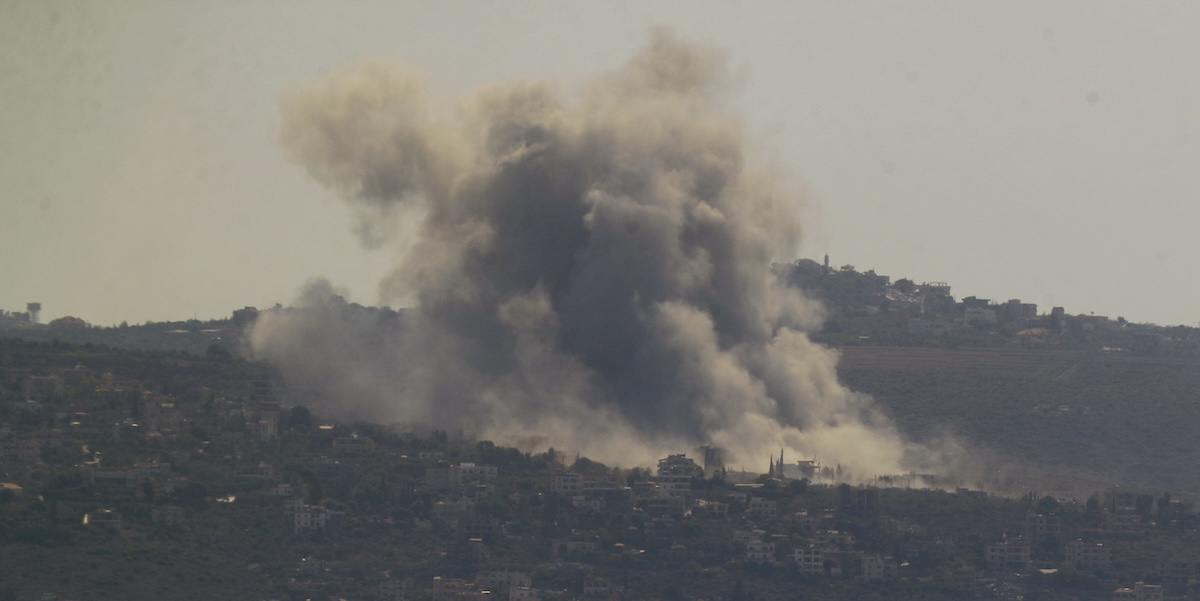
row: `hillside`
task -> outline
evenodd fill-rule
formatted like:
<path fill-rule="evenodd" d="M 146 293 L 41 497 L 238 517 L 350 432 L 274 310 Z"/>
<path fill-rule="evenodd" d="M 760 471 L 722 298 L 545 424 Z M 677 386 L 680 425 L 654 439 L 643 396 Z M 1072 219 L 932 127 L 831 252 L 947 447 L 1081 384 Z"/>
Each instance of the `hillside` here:
<path fill-rule="evenodd" d="M 1107 352 L 1059 350 L 917 348 L 910 347 L 844 346 L 839 373 L 848 386 L 873 395 L 887 410 L 902 430 L 917 438 L 951 434 L 1014 471 L 1037 471 L 1058 479 L 1064 487 L 1072 481 L 1117 484 L 1200 494 L 1200 476 L 1194 468 L 1194 458 L 1200 455 L 1200 440 L 1193 435 L 1200 420 L 1200 361 Z"/>
<path fill-rule="evenodd" d="M 1200 329 L 1181 326 L 1165 327 L 1091 315 L 1070 315 L 1060 308 L 1039 311 L 1036 306 L 1014 300 L 998 303 L 969 296 L 956 301 L 947 284 L 921 284 L 846 267 L 834 270 L 806 259 L 774 267 L 782 279 L 825 303 L 830 315 L 823 330 L 813 333 L 814 338 L 841 351 L 840 377 L 852 389 L 873 395 L 907 436 L 918 441 L 952 436 L 995 476 L 1017 491 L 1027 488 L 1092 490 L 1117 484 L 1200 494 L 1200 476 L 1189 463 L 1200 454 L 1200 440 L 1191 435 L 1200 423 Z M 188 356 L 219 360 L 238 355 L 243 330 L 258 313 L 245 307 L 224 320 L 159 323 L 103 328 L 71 323 L 45 326 L 24 324 L 10 315 L 0 335 L 85 345 L 71 351 L 82 362 L 103 368 L 107 347 L 178 353 L 176 360 L 188 363 Z M 395 312 L 347 303 L 344 310 L 371 316 Z"/>
<path fill-rule="evenodd" d="M 431 432 L 426 435 L 370 424 L 318 423 L 304 407 L 281 408 L 276 376 L 266 367 L 220 355 L 91 347 L 0 339 L 0 599 L 349 599 L 363 601 L 433 601 L 448 581 L 475 600 L 503 590 L 508 577 L 531 599 L 601 599 L 931 599 L 991 598 L 996 593 L 1048 600 L 1108 598 L 1113 589 L 1145 580 L 1176 596 L 1200 590 L 1196 513 L 1177 488 L 1161 493 L 1162 478 L 1190 487 L 1192 481 L 1151 464 L 1185 461 L 1195 443 L 1146 434 L 1145 429 L 1184 428 L 1191 419 L 1176 403 L 1197 372 L 1192 363 L 1092 353 L 854 347 L 844 350 L 843 375 L 856 388 L 890 391 L 879 398 L 906 431 L 923 435 L 953 429 L 978 446 L 993 446 L 1014 462 L 1062 472 L 1128 467 L 1097 487 L 1006 496 L 977 491 L 860 487 L 830 482 L 718 472 L 710 476 L 686 454 L 670 455 L 654 468 L 617 469 L 550 450 L 536 454 Z M 1067 552 L 1081 538 L 1105 557 L 1085 566 Z M 1131 494 L 1111 489 L 1117 479 L 1154 483 Z M 1152 412 L 1138 422 L 1130 407 Z M 997 562 L 997 549 L 1017 556 Z M 1050 576 L 1033 568 L 1063 569 Z M 1124 401 L 1141 390 L 1138 404 Z"/>

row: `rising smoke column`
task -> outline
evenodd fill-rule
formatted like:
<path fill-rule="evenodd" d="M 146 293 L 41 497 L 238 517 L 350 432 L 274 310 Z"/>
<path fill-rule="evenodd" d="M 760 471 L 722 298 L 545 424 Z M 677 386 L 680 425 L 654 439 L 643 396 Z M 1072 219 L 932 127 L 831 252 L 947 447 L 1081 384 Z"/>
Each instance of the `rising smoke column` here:
<path fill-rule="evenodd" d="M 285 103 L 282 145 L 287 156 L 345 199 L 358 216 L 364 244 L 402 249 L 403 259 L 381 285 L 385 303 L 413 305 L 385 323 L 348 311 L 325 282 L 308 287 L 298 310 L 267 312 L 249 335 L 255 354 L 276 363 L 314 409 L 346 418 L 414 422 L 467 431 L 501 442 L 532 440 L 630 466 L 709 442 L 723 448 L 733 465 L 758 466 L 782 446 L 794 457 L 816 457 L 828 466 L 838 462 L 861 476 L 899 471 L 911 450 L 865 397 L 849 392 L 836 380 L 836 352 L 811 342 L 805 332 L 821 324 L 821 307 L 778 281 L 769 266 L 774 257 L 794 257 L 800 231 L 793 199 L 766 176 L 746 167 L 741 124 L 720 109 L 724 65 L 719 54 L 656 31 L 649 45 L 616 71 L 601 76 L 573 95 L 548 82 L 518 82 L 490 87 L 451 109 L 430 100 L 420 76 L 397 65 L 374 62 L 326 77 L 293 94 Z M 418 219 L 415 239 L 401 225 Z"/>

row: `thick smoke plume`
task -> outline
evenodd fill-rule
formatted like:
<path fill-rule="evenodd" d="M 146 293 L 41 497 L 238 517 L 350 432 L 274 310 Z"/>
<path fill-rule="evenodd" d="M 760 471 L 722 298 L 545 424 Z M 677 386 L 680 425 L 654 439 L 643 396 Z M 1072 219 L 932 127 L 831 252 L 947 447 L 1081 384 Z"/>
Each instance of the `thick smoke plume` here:
<path fill-rule="evenodd" d="M 915 453 L 865 398 L 838 384 L 835 352 L 812 342 L 805 332 L 821 324 L 822 307 L 777 280 L 770 267 L 773 258 L 794 257 L 800 231 L 794 200 L 765 175 L 746 168 L 741 124 L 720 109 L 724 66 L 719 54 L 660 32 L 625 65 L 569 95 L 550 82 L 519 82 L 491 87 L 451 109 L 431 100 L 419 75 L 393 64 L 370 63 L 316 82 L 286 100 L 282 141 L 285 153 L 321 183 L 340 193 L 359 216 L 364 244 L 395 247 L 404 258 L 381 286 L 384 302 L 412 306 L 398 314 L 350 311 L 323 281 L 309 287 L 296 310 L 267 312 L 249 336 L 254 353 L 276 363 L 314 409 L 345 418 L 424 424 L 510 443 L 533 441 L 623 465 L 643 464 L 663 455 L 713 443 L 724 450 L 731 466 L 762 467 L 779 448 L 866 476 L 912 469 Z"/>

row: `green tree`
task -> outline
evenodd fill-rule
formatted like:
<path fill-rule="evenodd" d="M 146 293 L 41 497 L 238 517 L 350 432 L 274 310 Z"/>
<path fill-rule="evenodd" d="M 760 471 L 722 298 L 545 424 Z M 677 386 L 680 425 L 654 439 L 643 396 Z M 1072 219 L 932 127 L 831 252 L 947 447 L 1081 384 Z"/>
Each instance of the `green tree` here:
<path fill-rule="evenodd" d="M 1138 514 L 1142 517 L 1143 521 L 1150 521 L 1153 516 L 1153 512 L 1155 501 L 1154 496 L 1148 494 L 1138 496 L 1135 502 L 1135 508 Z"/>
<path fill-rule="evenodd" d="M 807 491 L 810 481 L 806 478 L 802 478 L 800 479 L 791 481 L 788 485 L 787 489 L 790 494 L 795 495 L 802 495 Z"/>
<path fill-rule="evenodd" d="M 1172 508 L 1172 500 L 1169 492 L 1165 492 L 1157 501 L 1157 513 L 1160 525 L 1174 519 Z"/>
<path fill-rule="evenodd" d="M 208 490 L 203 484 L 196 482 L 191 482 L 181 487 L 176 488 L 173 494 L 173 500 L 176 504 L 193 509 L 198 511 L 204 509 L 207 505 Z"/>
<path fill-rule="evenodd" d="M 1058 501 L 1053 497 L 1048 495 L 1042 497 L 1037 503 L 1036 508 L 1039 513 L 1046 514 L 1050 514 L 1056 512 L 1059 506 Z"/>
<path fill-rule="evenodd" d="M 585 457 L 579 457 L 572 465 L 569 469 L 569 471 L 580 473 L 586 473 L 601 474 L 609 472 L 607 466 L 601 463 L 593 461 Z"/>
<path fill-rule="evenodd" d="M 297 405 L 283 413 L 279 420 L 279 429 L 285 431 L 290 429 L 301 432 L 305 432 L 310 429 L 312 422 L 312 418 L 310 410 L 303 405 Z"/>
<path fill-rule="evenodd" d="M 323 498 L 323 493 L 319 482 L 316 476 L 312 470 L 306 469 L 301 473 L 301 478 L 305 491 L 305 503 L 312 505 L 318 504 Z"/>
<path fill-rule="evenodd" d="M 206 358 L 212 361 L 221 362 L 227 362 L 232 361 L 233 358 L 230 352 L 219 344 L 214 343 L 207 348 L 205 354 Z"/>

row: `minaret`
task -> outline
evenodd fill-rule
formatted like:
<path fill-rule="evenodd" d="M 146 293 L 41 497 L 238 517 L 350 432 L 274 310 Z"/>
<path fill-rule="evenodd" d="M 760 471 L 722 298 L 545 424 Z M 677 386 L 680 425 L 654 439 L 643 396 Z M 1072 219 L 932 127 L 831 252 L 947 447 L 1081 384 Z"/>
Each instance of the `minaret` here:
<path fill-rule="evenodd" d="M 826 253 L 824 256 L 824 269 L 827 274 L 830 270 L 830 262 L 829 255 Z"/>

